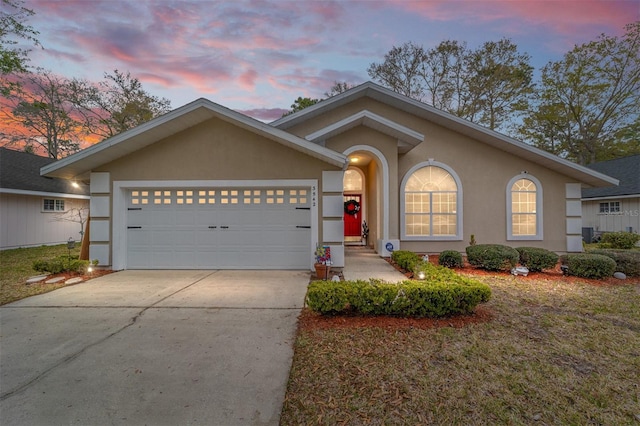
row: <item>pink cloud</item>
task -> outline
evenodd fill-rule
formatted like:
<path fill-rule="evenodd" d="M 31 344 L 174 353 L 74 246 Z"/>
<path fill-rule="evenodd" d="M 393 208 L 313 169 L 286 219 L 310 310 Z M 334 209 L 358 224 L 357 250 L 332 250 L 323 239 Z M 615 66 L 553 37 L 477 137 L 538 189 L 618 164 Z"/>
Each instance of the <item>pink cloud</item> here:
<path fill-rule="evenodd" d="M 243 114 L 258 120 L 270 122 L 275 120 L 281 118 L 284 113 L 288 111 L 287 109 L 277 108 L 255 108 L 257 109 L 237 110 L 237 111 Z"/>
<path fill-rule="evenodd" d="M 259 73 L 254 69 L 251 69 L 246 71 L 239 76 L 237 80 L 239 84 L 243 89 L 247 90 L 251 90 L 255 87 L 256 81 L 259 77 Z"/>
<path fill-rule="evenodd" d="M 587 27 L 597 26 L 610 31 L 621 32 L 624 25 L 640 18 L 640 9 L 636 0 L 568 0 L 556 1 L 526 0 L 456 1 L 436 0 L 425 2 L 407 2 L 400 0 L 388 0 L 389 7 L 404 9 L 411 13 L 417 13 L 426 18 L 445 21 L 454 20 L 463 20 L 469 22 L 491 22 L 504 21 L 504 26 L 509 27 L 515 32 L 520 33 L 522 29 L 534 25 L 542 27 L 550 27 L 554 32 L 567 35 L 574 35 L 577 30 L 585 31 Z M 528 24 L 523 26 L 522 21 Z"/>

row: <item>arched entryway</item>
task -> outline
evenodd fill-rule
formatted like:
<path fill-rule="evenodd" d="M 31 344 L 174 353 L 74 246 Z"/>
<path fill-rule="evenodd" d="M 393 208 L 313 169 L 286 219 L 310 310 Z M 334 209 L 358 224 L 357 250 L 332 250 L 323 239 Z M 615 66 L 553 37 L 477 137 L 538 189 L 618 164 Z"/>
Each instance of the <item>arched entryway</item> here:
<path fill-rule="evenodd" d="M 359 211 L 357 216 L 345 213 L 345 244 L 363 244 L 368 246 L 375 247 L 377 241 L 387 239 L 389 234 L 389 168 L 387 160 L 379 150 L 373 147 L 365 145 L 356 145 L 343 152 L 349 159 L 350 165 L 345 174 L 343 185 L 345 208 L 354 208 L 355 203 L 348 201 L 357 201 Z M 362 225 L 366 222 L 368 231 L 368 235 L 364 239 Z"/>
<path fill-rule="evenodd" d="M 364 229 L 369 227 L 366 221 L 365 184 L 365 174 L 359 167 L 351 166 L 345 171 L 343 182 L 344 218 L 344 241 L 345 245 L 366 245 Z"/>

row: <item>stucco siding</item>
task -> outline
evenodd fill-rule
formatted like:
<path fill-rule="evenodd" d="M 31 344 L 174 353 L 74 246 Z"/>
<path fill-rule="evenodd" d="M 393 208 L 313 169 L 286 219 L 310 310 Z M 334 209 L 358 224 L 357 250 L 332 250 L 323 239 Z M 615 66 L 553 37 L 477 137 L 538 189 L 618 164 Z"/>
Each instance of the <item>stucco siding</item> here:
<path fill-rule="evenodd" d="M 42 199 L 47 197 L 40 196 L 13 194 L 0 194 L 0 249 L 7 249 L 32 246 L 60 244 L 65 242 L 72 238 L 77 241 L 81 241 L 81 224 L 64 219 L 69 215 L 61 212 L 42 212 Z M 64 199 L 66 210 L 81 208 L 86 209 L 85 218 L 88 213 L 89 200 Z M 60 199 L 62 197 L 50 197 Z"/>
<path fill-rule="evenodd" d="M 535 164 L 403 111 L 368 98 L 362 98 L 287 130 L 304 136 L 365 109 L 425 135 L 424 141 L 405 154 L 397 154 L 397 140 L 375 130 L 362 126 L 351 129 L 326 141 L 326 147 L 341 152 L 353 145 L 370 145 L 383 152 L 389 163 L 390 172 L 389 181 L 389 238 L 398 238 L 401 234 L 400 204 L 402 200 L 400 185 L 407 172 L 415 165 L 432 159 L 453 169 L 460 179 L 463 193 L 462 241 L 401 241 L 401 247 L 409 250 L 435 252 L 447 249 L 464 251 L 473 233 L 478 243 L 498 243 L 513 246 L 537 246 L 560 252 L 566 251 L 565 184 L 574 180 Z M 541 182 L 543 194 L 543 240 L 507 240 L 507 224 L 506 187 L 510 179 L 526 171 Z"/>
<path fill-rule="evenodd" d="M 222 179 L 229 180 L 321 178 L 321 170 L 339 170 L 339 168 L 255 134 L 241 129 L 219 119 L 213 119 L 185 131 L 156 143 L 131 155 L 108 164 L 95 171 L 110 171 L 112 181 L 123 180 L 203 180 Z"/>
<path fill-rule="evenodd" d="M 363 145 L 374 148 L 378 151 L 382 153 L 388 165 L 389 171 L 389 217 L 385 218 L 380 209 L 379 221 L 389 220 L 390 226 L 389 230 L 390 234 L 389 238 L 398 239 L 397 228 L 390 224 L 396 224 L 398 220 L 398 196 L 397 187 L 398 165 L 397 144 L 396 140 L 386 135 L 369 128 L 362 126 L 355 128 L 334 137 L 326 141 L 326 147 L 339 152 L 343 152 L 353 146 Z M 372 164 L 377 164 L 374 155 L 366 151 L 362 152 L 373 158 Z M 374 169 L 374 177 L 379 175 L 382 180 L 382 170 L 378 171 Z"/>
<path fill-rule="evenodd" d="M 93 172 L 110 172 L 111 182 L 126 181 L 174 181 L 191 180 L 196 181 L 311 180 L 322 181 L 322 171 L 340 171 L 340 168 L 266 138 L 217 119 L 212 119 L 154 144 L 125 157 L 102 166 Z M 322 197 L 317 196 L 318 210 L 322 212 Z M 317 226 L 319 235 L 323 236 L 322 219 Z M 116 213 L 111 210 L 111 218 Z"/>

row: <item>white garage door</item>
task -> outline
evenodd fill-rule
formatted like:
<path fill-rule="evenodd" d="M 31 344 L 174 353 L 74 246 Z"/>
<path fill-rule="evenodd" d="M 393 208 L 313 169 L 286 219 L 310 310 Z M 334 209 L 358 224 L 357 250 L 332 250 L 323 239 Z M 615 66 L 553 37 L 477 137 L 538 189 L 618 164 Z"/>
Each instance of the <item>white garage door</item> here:
<path fill-rule="evenodd" d="M 129 189 L 127 196 L 127 268 L 132 269 L 308 269 L 310 264 L 311 231 L 310 188 L 260 188 L 187 188 Z"/>

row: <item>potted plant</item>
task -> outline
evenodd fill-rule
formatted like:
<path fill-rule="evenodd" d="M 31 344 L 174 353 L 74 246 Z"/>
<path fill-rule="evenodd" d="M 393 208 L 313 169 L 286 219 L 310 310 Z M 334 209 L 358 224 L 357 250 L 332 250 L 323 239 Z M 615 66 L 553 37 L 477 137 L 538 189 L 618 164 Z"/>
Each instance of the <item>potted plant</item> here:
<path fill-rule="evenodd" d="M 315 254 L 315 262 L 314 266 L 316 271 L 316 275 L 318 279 L 324 280 L 328 278 L 329 273 L 331 269 L 331 262 L 330 247 L 317 244 Z"/>

